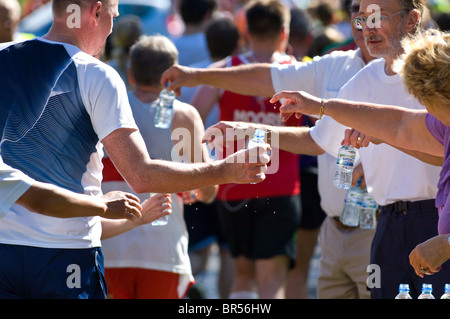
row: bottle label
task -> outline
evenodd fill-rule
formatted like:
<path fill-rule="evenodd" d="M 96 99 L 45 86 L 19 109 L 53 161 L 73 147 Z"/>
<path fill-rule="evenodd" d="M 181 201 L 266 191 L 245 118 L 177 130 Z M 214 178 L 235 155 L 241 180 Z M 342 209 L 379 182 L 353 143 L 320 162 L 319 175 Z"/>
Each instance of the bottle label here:
<path fill-rule="evenodd" d="M 337 159 L 337 164 L 343 166 L 349 167 L 353 167 L 354 163 L 354 155 L 343 154 L 339 154 L 338 158 Z"/>
<path fill-rule="evenodd" d="M 348 191 L 346 201 L 349 203 L 357 205 L 361 205 L 362 204 L 362 200 L 361 193 L 360 193 L 357 191 Z"/>

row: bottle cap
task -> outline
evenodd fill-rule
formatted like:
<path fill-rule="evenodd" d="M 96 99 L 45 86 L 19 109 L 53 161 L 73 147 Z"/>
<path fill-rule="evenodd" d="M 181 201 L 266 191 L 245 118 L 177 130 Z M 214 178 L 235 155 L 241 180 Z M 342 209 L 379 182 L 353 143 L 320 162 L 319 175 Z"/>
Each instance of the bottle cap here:
<path fill-rule="evenodd" d="M 264 138 L 265 136 L 265 132 L 266 134 L 265 130 L 261 129 L 256 129 L 254 133 L 254 136 L 260 138 Z"/>
<path fill-rule="evenodd" d="M 432 284 L 425 284 L 425 282 L 422 286 L 422 291 L 430 291 L 431 293 L 432 289 Z"/>
<path fill-rule="evenodd" d="M 399 291 L 408 291 L 409 293 L 409 284 L 400 284 L 399 287 Z"/>

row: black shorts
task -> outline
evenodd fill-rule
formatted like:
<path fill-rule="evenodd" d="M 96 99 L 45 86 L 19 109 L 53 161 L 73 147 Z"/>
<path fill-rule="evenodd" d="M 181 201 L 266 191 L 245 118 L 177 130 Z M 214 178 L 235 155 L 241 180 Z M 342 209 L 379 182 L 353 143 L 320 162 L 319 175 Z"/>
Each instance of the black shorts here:
<path fill-rule="evenodd" d="M 323 221 L 326 216 L 320 205 L 321 199 L 318 190 L 318 177 L 316 172 L 313 172 L 307 169 L 305 169 L 300 171 L 301 189 L 301 197 L 302 213 L 300 225 L 300 229 L 306 229 L 311 230 L 320 228 Z"/>
<path fill-rule="evenodd" d="M 226 236 L 233 257 L 242 256 L 253 260 L 270 258 L 280 255 L 287 255 L 293 262 L 295 259 L 295 236 L 301 217 L 300 196 L 288 196 L 286 197 L 278 197 L 253 199 L 238 201 L 220 201 L 219 210 L 222 218 Z"/>

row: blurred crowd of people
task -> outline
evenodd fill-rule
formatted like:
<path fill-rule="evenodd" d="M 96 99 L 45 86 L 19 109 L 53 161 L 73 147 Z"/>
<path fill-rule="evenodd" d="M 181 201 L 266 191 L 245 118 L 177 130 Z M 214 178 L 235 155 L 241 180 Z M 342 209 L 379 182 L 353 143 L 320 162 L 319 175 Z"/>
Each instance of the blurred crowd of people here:
<path fill-rule="evenodd" d="M 104 241 L 106 281 L 111 288 L 109 298 L 206 298 L 204 288 L 195 284 L 195 278 L 205 270 L 213 248 L 218 246 L 220 264 L 217 285 L 220 298 L 308 298 L 308 279 L 310 263 L 317 245 L 320 231 L 329 213 L 321 201 L 324 194 L 319 193 L 318 158 L 315 154 L 289 152 L 279 148 L 280 172 L 268 175 L 267 180 L 257 185 L 226 184 L 195 189 L 183 194 L 171 194 L 172 210 L 170 234 L 164 232 L 164 227 L 144 225 Z M 162 87 L 160 79 L 164 71 L 176 64 L 197 69 L 222 68 L 265 63 L 285 65 L 314 63 L 315 59 L 340 51 L 363 51 L 358 61 L 361 68 L 372 59 L 359 45 L 352 20 L 359 11 L 360 0 L 239 0 L 173 0 L 167 19 L 167 35 L 156 35 L 144 28 L 138 15 L 120 15 L 106 41 L 103 52 L 97 58 L 114 68 L 125 84 L 135 118 L 150 118 Z M 206 129 L 221 121 L 236 121 L 236 114 L 247 114 L 241 119 L 269 125 L 314 127 L 317 116 L 307 116 L 284 123 L 271 119 L 279 116 L 281 102 L 272 106 L 266 94 L 239 94 L 218 85 L 200 85 L 191 87 L 182 86 L 178 99 L 174 126 L 170 132 L 179 127 L 188 127 L 193 135 L 204 134 Z M 35 37 L 19 29 L 19 23 L 41 5 L 43 1 L 0 0 L 0 42 L 21 41 Z M 319 294 L 324 298 L 368 298 L 371 293 L 364 291 L 366 267 L 361 266 L 346 283 L 331 281 L 339 276 L 332 273 L 334 265 L 323 270 Z M 446 1 L 430 0 L 422 18 L 422 27 L 450 31 L 450 7 Z M 142 133 L 151 157 L 168 159 L 173 146 L 169 136 L 155 129 Z M 114 165 L 106 160 L 103 189 L 105 193 L 115 190 L 133 191 L 114 169 Z M 220 150 L 212 150 L 204 144 L 199 149 L 204 155 L 202 162 L 209 162 L 221 156 Z M 145 289 L 157 289 L 158 285 L 167 285 L 167 291 L 153 294 L 145 293 Z M 351 240 L 372 241 L 373 235 L 367 232 Z M 277 113 L 274 117 L 267 116 L 258 120 L 250 117 L 260 113 Z M 146 65 L 152 80 L 139 77 Z M 370 246 L 365 246 L 364 262 L 369 258 Z M 158 244 L 152 246 L 140 241 L 143 237 Z M 136 121 L 140 130 L 145 131 L 146 122 Z M 148 279 L 138 286 L 136 276 Z M 161 244 L 165 239 L 174 246 L 168 247 Z M 156 61 L 153 65 L 142 63 L 149 59 Z M 138 268 L 149 270 L 145 275 L 138 272 Z M 134 288 L 143 295 L 129 294 Z M 180 277 L 165 277 L 166 272 Z M 329 249 L 326 260 L 333 258 Z M 139 259 L 143 253 L 148 254 L 148 258 Z M 342 190 L 339 198 L 343 201 L 345 195 Z M 121 242 L 130 244 L 120 247 Z M 346 293 L 351 289 L 357 292 Z"/>

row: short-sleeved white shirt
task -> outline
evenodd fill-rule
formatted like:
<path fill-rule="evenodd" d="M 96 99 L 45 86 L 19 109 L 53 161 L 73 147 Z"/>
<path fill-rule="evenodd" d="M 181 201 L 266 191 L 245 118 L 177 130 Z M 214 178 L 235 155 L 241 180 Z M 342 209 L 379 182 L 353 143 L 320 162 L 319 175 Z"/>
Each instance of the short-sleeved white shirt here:
<path fill-rule="evenodd" d="M 72 45 L 37 38 L 32 40 L 2 46 L 0 52 L 2 87 L 0 94 L 0 108 L 9 112 L 0 113 L 0 129 L 3 133 L 1 144 L 2 157 L 6 163 L 36 180 L 53 184 L 75 192 L 100 196 L 101 191 L 103 146 L 100 141 L 115 130 L 124 127 L 137 129 L 129 104 L 124 83 L 115 70 Z M 13 205 L 0 222 L 0 242 L 3 243 L 52 248 L 87 248 L 100 246 L 101 225 L 99 217 L 57 218 L 33 213 L 18 205 Z"/>
<path fill-rule="evenodd" d="M 271 72 L 273 86 L 276 92 L 284 90 L 304 91 L 316 96 L 322 97 L 327 99 L 336 97 L 343 85 L 365 66 L 365 62 L 363 61 L 361 51 L 358 49 L 347 51 L 336 51 L 324 56 L 314 58 L 313 61 L 305 63 L 304 62 L 291 65 L 272 65 Z M 342 212 L 346 191 L 338 189 L 333 185 L 333 179 L 335 171 L 336 158 L 326 152 L 325 154 L 318 156 L 318 187 L 321 198 L 321 206 L 328 216 L 339 216 Z"/>

